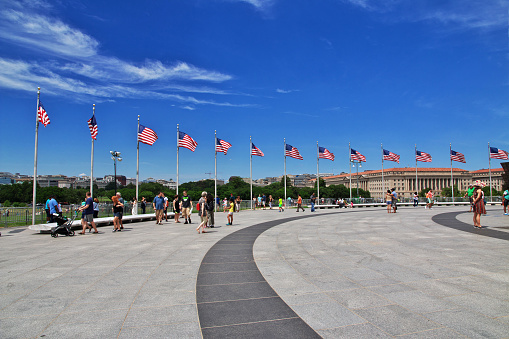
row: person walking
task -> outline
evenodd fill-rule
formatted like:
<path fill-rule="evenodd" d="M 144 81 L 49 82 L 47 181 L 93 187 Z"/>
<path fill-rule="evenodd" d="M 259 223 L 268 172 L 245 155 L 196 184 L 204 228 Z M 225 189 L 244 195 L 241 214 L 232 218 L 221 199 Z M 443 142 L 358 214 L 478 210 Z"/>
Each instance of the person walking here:
<path fill-rule="evenodd" d="M 164 206 L 163 217 L 164 217 L 166 222 L 168 222 L 167 210 L 169 205 L 169 203 L 168 199 L 164 194 L 163 192 Z"/>
<path fill-rule="evenodd" d="M 198 202 L 197 204 L 197 208 L 200 218 L 201 223 L 199 224 L 197 228 L 198 234 L 203 233 L 208 233 L 204 230 L 207 226 L 208 218 L 207 220 L 206 204 L 206 200 L 207 192 L 203 191 L 205 192 L 202 192 L 201 197 Z"/>
<path fill-rule="evenodd" d="M 432 208 L 433 202 L 433 191 L 430 189 L 426 195 L 427 203 L 425 208 L 430 209 Z"/>
<path fill-rule="evenodd" d="M 114 224 L 114 228 L 112 232 L 122 231 L 121 230 L 121 217 L 124 205 L 119 200 L 118 195 L 116 195 L 112 197 L 113 206 L 114 220 L 113 219 Z"/>
<path fill-rule="evenodd" d="M 473 204 L 473 194 L 475 189 L 473 185 L 471 184 L 470 184 L 464 197 L 468 197 L 470 205 L 470 209 L 469 212 L 472 212 Z"/>
<path fill-rule="evenodd" d="M 82 217 L 81 221 L 82 227 L 82 232 L 78 233 L 84 235 L 89 223 L 90 222 L 94 230 L 93 234 L 95 234 L 99 233 L 96 227 L 95 223 L 93 219 L 94 211 L 93 204 L 93 200 L 91 197 L 91 193 L 87 191 L 86 196 L 85 204 L 81 206 L 78 210 L 78 211 L 82 211 Z"/>
<path fill-rule="evenodd" d="M 392 188 L 391 193 L 393 198 L 392 199 L 391 206 L 392 204 L 393 213 L 396 213 L 397 209 L 398 194 L 397 193 L 395 188 Z"/>
<path fill-rule="evenodd" d="M 272 195 L 269 195 L 269 209 L 273 210 L 272 209 L 273 203 L 274 199 L 273 199 Z"/>
<path fill-rule="evenodd" d="M 234 206 L 234 202 L 232 201 L 230 201 L 230 204 L 227 217 L 227 224 L 225 224 L 230 226 L 233 225 L 233 220 Z"/>
<path fill-rule="evenodd" d="M 174 216 L 175 223 L 180 223 L 179 218 L 180 218 L 181 204 L 179 199 L 179 195 L 175 195 L 173 201 L 172 201 Z"/>
<path fill-rule="evenodd" d="M 316 199 L 314 191 L 310 197 L 311 208 L 311 212 L 315 212 L 315 205 Z"/>
<path fill-rule="evenodd" d="M 214 207 L 215 209 L 214 202 L 214 198 L 212 194 L 208 193 L 206 199 L 206 210 L 208 222 L 208 224 L 210 228 L 214 228 L 215 226 L 214 213 Z"/>
<path fill-rule="evenodd" d="M 236 211 L 237 213 L 240 212 L 241 202 L 242 200 L 240 196 L 237 196 L 236 201 L 235 199 L 236 207 Z"/>
<path fill-rule="evenodd" d="M 475 189 L 473 195 L 473 207 L 474 215 L 473 217 L 474 227 L 482 229 L 481 223 L 480 219 L 482 214 L 486 214 L 484 199 L 484 193 L 481 188 L 485 186 L 485 184 L 479 180 L 478 180 L 473 183 Z"/>
<path fill-rule="evenodd" d="M 156 196 L 153 201 L 153 207 L 155 211 L 156 219 L 156 224 L 162 225 L 162 218 L 164 210 L 164 200 L 163 193 L 161 192 Z"/>
<path fill-rule="evenodd" d="M 283 205 L 283 200 L 280 196 L 279 198 L 279 202 L 278 200 L 279 208 L 279 212 L 284 212 Z"/>
<path fill-rule="evenodd" d="M 99 202 L 98 198 L 94 198 L 93 203 L 93 208 L 94 212 L 93 214 L 93 218 L 98 218 L 99 208 Z"/>
<path fill-rule="evenodd" d="M 142 214 L 146 214 L 146 198 L 144 197 L 142 197 L 141 204 Z"/>
<path fill-rule="evenodd" d="M 123 224 L 122 218 L 123 219 L 124 208 L 125 204 L 124 205 L 124 200 L 121 196 L 121 193 L 119 192 L 116 193 L 119 203 L 122 204 L 122 208 L 119 213 L 120 213 L 119 219 L 120 229 L 124 229 Z"/>
<path fill-rule="evenodd" d="M 414 192 L 413 199 L 413 207 L 417 207 L 419 202 L 419 200 L 417 192 Z"/>
<path fill-rule="evenodd" d="M 54 222 L 54 214 L 57 214 L 58 208 L 57 209 L 58 204 L 56 200 L 54 195 L 51 195 L 49 201 L 48 200 L 48 205 L 50 213 L 50 218 L 49 222 L 52 223 Z"/>
<path fill-rule="evenodd" d="M 181 202 L 182 212 L 182 216 L 185 220 L 184 224 L 191 224 L 191 210 L 193 206 L 192 203 L 191 198 L 187 195 L 187 191 L 183 191 L 182 204 Z"/>
<path fill-rule="evenodd" d="M 509 204 L 509 189 L 506 189 L 503 193 L 503 200 L 502 204 L 504 209 L 504 215 L 509 215 L 509 213 L 507 213 L 507 207 Z"/>
<path fill-rule="evenodd" d="M 392 203 L 393 196 L 390 190 L 387 190 L 387 192 L 385 196 L 386 203 L 387 207 L 387 213 L 391 213 Z"/>
<path fill-rule="evenodd" d="M 305 211 L 302 206 L 302 198 L 299 193 L 297 201 L 297 212 L 299 212 L 299 209 L 302 209 L 302 211 Z"/>
<path fill-rule="evenodd" d="M 135 196 L 134 198 L 133 196 L 132 205 L 132 209 L 131 214 L 133 215 L 137 215 L 138 213 L 138 203 Z"/>

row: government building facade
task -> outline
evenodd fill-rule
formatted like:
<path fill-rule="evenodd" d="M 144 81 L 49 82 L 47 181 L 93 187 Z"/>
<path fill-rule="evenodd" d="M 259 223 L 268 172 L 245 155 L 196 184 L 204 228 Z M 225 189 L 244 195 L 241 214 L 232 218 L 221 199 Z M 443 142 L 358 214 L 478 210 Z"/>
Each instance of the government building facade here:
<path fill-rule="evenodd" d="M 342 184 L 350 188 L 350 175 L 351 179 L 352 189 L 360 188 L 369 191 L 372 198 L 384 198 L 385 193 L 388 189 L 395 188 L 401 197 L 409 198 L 413 196 L 414 192 L 418 192 L 425 188 L 430 188 L 434 190 L 435 195 L 439 195 L 443 188 L 451 187 L 451 168 L 417 168 L 417 182 L 416 179 L 416 168 L 407 167 L 405 168 L 391 168 L 383 170 L 383 175 L 384 187 L 382 187 L 382 170 L 368 170 L 363 172 L 323 177 L 327 186 Z M 476 180 L 480 180 L 489 185 L 489 169 L 483 169 L 475 171 L 470 171 L 457 168 L 452 168 L 454 185 L 461 191 L 466 191 L 469 184 Z M 502 190 L 503 183 L 502 176 L 504 172 L 503 168 L 491 169 L 491 177 L 492 187 L 499 191 Z"/>

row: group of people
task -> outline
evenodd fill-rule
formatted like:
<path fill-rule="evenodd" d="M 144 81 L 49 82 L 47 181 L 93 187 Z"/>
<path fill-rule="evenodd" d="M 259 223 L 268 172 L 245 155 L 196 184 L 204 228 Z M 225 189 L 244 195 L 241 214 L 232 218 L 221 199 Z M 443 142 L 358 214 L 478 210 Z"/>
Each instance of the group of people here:
<path fill-rule="evenodd" d="M 393 188 L 389 190 L 388 189 L 385 197 L 387 208 L 387 213 L 396 213 L 397 209 L 398 194 L 397 193 L 395 188 Z"/>

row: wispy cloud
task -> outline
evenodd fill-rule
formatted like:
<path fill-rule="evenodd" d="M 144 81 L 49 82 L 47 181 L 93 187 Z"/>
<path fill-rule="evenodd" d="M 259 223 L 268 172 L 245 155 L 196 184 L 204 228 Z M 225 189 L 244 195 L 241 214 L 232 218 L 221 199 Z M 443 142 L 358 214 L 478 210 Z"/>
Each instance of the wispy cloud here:
<path fill-rule="evenodd" d="M 446 28 L 455 30 L 462 29 L 482 29 L 486 30 L 497 29 L 507 27 L 507 14 L 509 6 L 508 2 L 504 0 L 456 0 L 434 1 L 430 0 L 416 1 L 394 0 L 340 0 L 369 11 L 380 12 L 389 12 L 398 14 L 398 20 L 411 21 L 424 21 L 433 24 L 439 24 Z"/>
<path fill-rule="evenodd" d="M 242 2 L 250 4 L 256 8 L 257 9 L 263 11 L 265 11 L 269 9 L 274 5 L 275 1 L 276 0 L 230 0 L 228 1 L 238 2 Z"/>
<path fill-rule="evenodd" d="M 190 92 L 200 94 L 222 95 L 233 94 L 225 91 L 204 86 L 193 86 L 186 83 L 193 82 L 221 83 L 233 79 L 231 75 L 198 67 L 182 61 L 166 64 L 158 60 L 147 60 L 137 63 L 101 54 L 100 44 L 96 39 L 80 30 L 44 13 L 52 9 L 49 4 L 41 0 L 32 0 L 23 5 L 24 1 L 5 0 L 0 6 L 0 40 L 8 44 L 13 44 L 37 51 L 39 58 L 47 61 L 34 61 L 0 58 L 0 87 L 18 90 L 33 90 L 36 86 L 44 87 L 45 92 L 57 95 L 73 94 L 74 100 L 80 100 L 88 95 L 105 100 L 127 97 L 159 98 L 191 103 L 197 105 L 203 104 L 238 107 L 245 107 L 250 105 L 203 100 L 190 96 L 185 96 L 171 92 Z"/>
<path fill-rule="evenodd" d="M 276 91 L 277 93 L 286 94 L 299 91 L 300 90 L 288 90 L 277 88 Z"/>
<path fill-rule="evenodd" d="M 181 108 L 183 109 L 192 111 L 196 109 L 195 107 L 187 106 L 182 106 Z"/>

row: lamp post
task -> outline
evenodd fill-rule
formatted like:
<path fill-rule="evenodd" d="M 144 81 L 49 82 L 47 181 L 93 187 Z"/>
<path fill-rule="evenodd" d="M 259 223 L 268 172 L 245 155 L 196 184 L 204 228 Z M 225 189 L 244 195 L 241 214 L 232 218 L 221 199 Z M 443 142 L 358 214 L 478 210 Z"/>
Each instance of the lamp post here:
<path fill-rule="evenodd" d="M 354 165 L 356 168 L 357 178 L 357 182 L 356 186 L 357 186 L 356 190 L 357 194 L 357 197 L 359 197 L 359 166 L 360 168 L 362 167 L 361 163 L 363 162 L 359 161 L 351 160 L 351 161 Z"/>
<path fill-rule="evenodd" d="M 116 194 L 117 190 L 117 184 L 116 171 L 116 167 L 117 161 L 122 161 L 121 152 L 114 151 L 110 151 L 111 157 L 114 162 L 114 184 L 115 190 L 114 194 Z"/>

